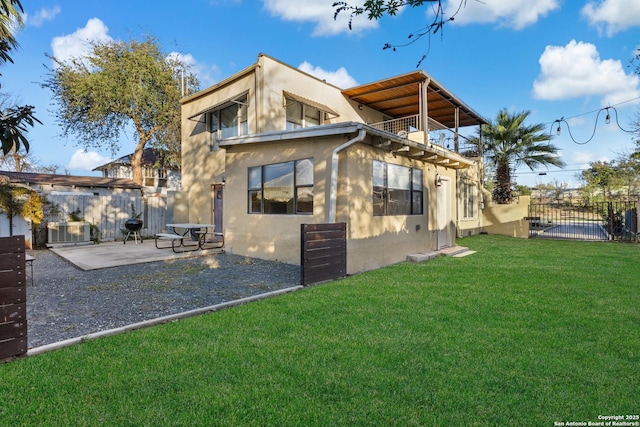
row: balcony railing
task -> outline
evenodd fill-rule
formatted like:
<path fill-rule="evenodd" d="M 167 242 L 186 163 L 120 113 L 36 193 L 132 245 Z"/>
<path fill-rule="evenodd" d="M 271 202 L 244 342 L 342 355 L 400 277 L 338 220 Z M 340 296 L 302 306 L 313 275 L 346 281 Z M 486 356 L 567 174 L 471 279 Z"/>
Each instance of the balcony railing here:
<path fill-rule="evenodd" d="M 428 123 L 429 143 L 459 153 L 466 157 L 479 157 L 481 154 L 476 145 L 467 143 L 463 138 L 459 138 L 457 148 L 454 140 L 455 132 L 437 121 L 429 118 Z M 405 132 L 408 133 L 420 131 L 420 115 L 414 115 L 372 124 L 369 126 L 398 135 Z"/>
<path fill-rule="evenodd" d="M 388 132 L 395 134 L 399 134 L 401 132 L 412 132 L 420 130 L 419 121 L 419 115 L 414 115 L 386 121 L 377 123 L 371 124 L 372 127 Z"/>

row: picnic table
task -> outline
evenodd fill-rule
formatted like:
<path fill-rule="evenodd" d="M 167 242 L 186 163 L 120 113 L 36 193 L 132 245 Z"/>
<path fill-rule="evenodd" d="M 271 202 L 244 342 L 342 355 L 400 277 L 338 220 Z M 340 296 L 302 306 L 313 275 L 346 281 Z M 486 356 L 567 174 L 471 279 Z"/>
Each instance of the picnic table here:
<path fill-rule="evenodd" d="M 157 233 L 155 241 L 156 248 L 161 249 L 170 248 L 177 253 L 188 251 L 192 251 L 215 248 L 222 248 L 224 245 L 224 237 L 222 233 L 216 233 L 214 224 L 186 223 L 173 223 L 171 224 L 166 224 L 169 233 Z M 171 241 L 171 246 L 162 247 L 157 244 L 161 240 Z"/>

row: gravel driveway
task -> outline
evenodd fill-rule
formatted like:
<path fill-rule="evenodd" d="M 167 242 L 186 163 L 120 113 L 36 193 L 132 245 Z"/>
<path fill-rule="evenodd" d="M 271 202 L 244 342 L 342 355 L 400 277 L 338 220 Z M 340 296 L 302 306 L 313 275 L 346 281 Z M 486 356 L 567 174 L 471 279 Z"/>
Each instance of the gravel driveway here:
<path fill-rule="evenodd" d="M 215 255 L 139 264 L 88 271 L 82 271 L 49 250 L 35 250 L 28 253 L 34 256 L 34 284 L 28 283 L 27 300 L 28 346 L 33 348 L 92 333 L 125 326 L 134 323 L 205 307 L 294 286 L 300 284 L 300 266 L 262 260 L 224 253 Z"/>

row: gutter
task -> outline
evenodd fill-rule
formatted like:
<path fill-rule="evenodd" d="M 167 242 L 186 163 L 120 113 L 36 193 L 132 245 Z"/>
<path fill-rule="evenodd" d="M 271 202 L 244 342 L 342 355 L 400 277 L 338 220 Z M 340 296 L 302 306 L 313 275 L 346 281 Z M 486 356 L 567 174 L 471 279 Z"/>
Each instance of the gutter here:
<path fill-rule="evenodd" d="M 328 221 L 328 223 L 335 223 L 336 219 L 337 201 L 338 169 L 339 159 L 339 153 L 351 146 L 359 142 L 363 141 L 367 134 L 366 130 L 360 128 L 358 135 L 345 143 L 335 148 L 332 153 L 331 162 L 331 174 L 329 192 Z"/>

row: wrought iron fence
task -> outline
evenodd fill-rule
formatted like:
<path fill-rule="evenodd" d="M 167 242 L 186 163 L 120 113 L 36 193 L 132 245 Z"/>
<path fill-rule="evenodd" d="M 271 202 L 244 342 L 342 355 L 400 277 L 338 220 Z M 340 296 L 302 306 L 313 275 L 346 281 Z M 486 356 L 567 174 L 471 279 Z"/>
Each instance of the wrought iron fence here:
<path fill-rule="evenodd" d="M 587 205 L 576 205 L 568 203 L 529 204 L 529 238 L 552 238 L 557 239 L 617 241 L 637 242 L 640 236 L 638 226 L 638 201 L 609 201 L 607 202 L 594 202 Z"/>

